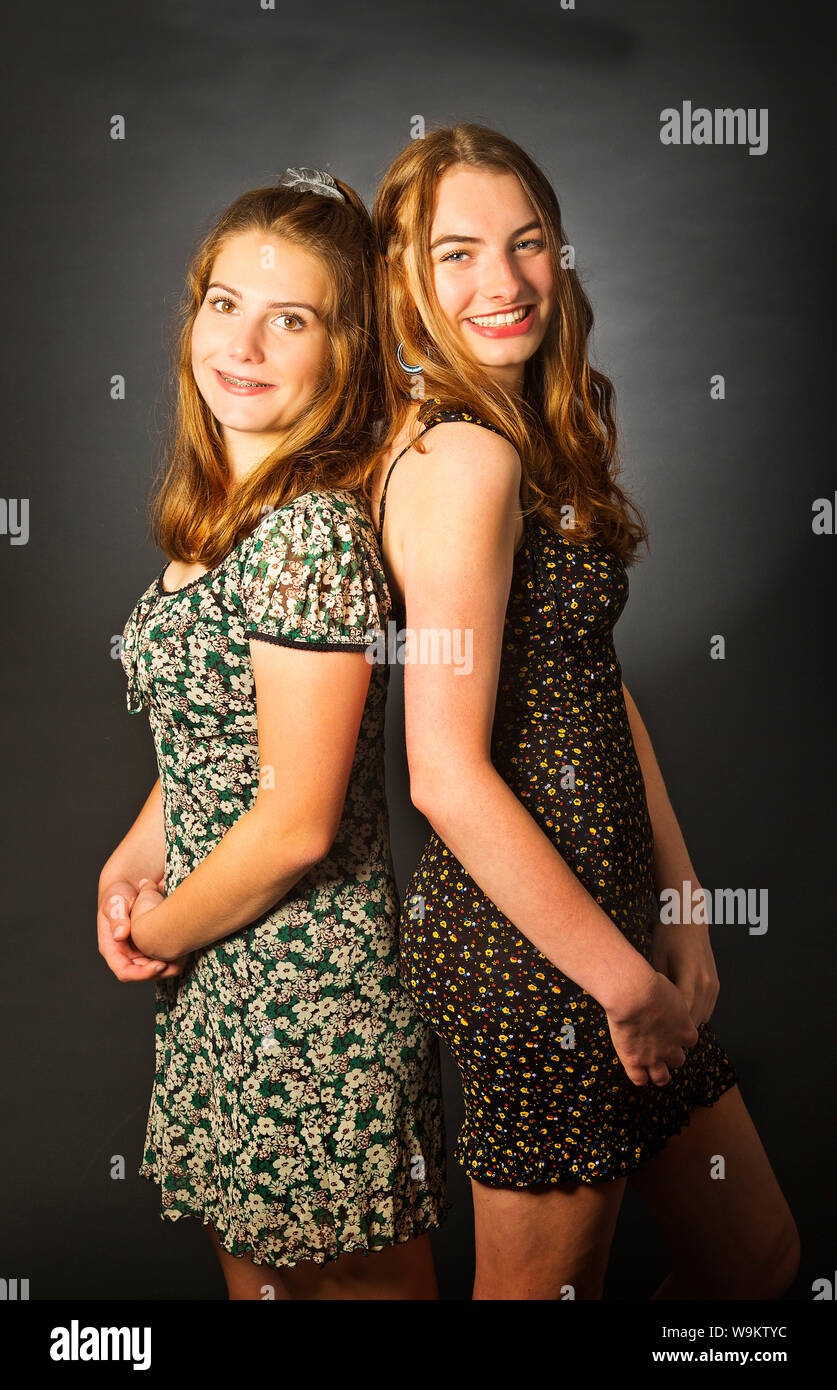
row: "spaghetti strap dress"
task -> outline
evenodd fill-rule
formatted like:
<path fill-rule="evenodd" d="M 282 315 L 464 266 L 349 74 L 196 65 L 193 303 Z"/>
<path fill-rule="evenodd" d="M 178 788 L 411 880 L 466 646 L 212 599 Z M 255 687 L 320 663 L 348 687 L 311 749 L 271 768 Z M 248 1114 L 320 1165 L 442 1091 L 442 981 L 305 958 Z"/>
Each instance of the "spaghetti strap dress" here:
<path fill-rule="evenodd" d="M 272 1267 L 333 1260 L 345 1252 L 379 1250 L 438 1226 L 445 1210 L 445 1143 L 437 1040 L 399 980 L 399 905 L 391 858 L 384 778 L 384 716 L 389 667 L 374 662 L 339 829 L 328 853 L 261 917 L 192 956 L 180 975 L 156 981 L 155 1069 L 140 1175 L 159 1185 L 162 1219 L 194 1218 L 214 1226 L 226 1251 Z M 124 629 L 122 653 L 129 711 L 148 710 L 160 774 L 166 835 L 165 888 L 169 895 L 254 803 L 260 776 L 255 687 L 249 642 L 262 641 L 310 651 L 363 651 L 387 624 L 391 602 L 370 519 L 348 490 L 311 490 L 271 513 L 219 565 L 174 592 L 163 589 L 163 570 L 140 598 Z"/>
<path fill-rule="evenodd" d="M 402 978 L 418 1009 L 453 1055 L 463 1084 L 464 1121 L 455 1141 L 454 1157 L 469 1176 L 489 1186 L 519 1188 L 565 1182 L 613 1180 L 634 1171 L 687 1125 L 695 1106 L 712 1106 L 738 1079 L 730 1060 L 707 1023 L 666 1086 L 631 1084 L 612 1043 L 603 1007 L 540 952 L 493 903 L 434 831 L 404 892 L 401 916 Z M 641 954 L 649 960 L 656 902 L 653 878 L 653 835 L 641 770 L 629 723 L 612 632 L 628 597 L 628 578 L 623 561 L 599 542 L 573 543 L 531 515 L 524 517 L 524 540 L 515 557 L 504 627 L 491 750 L 493 765 L 603 910 Z M 428 430 L 445 421 L 466 421 L 503 433 L 471 412 L 438 408 L 438 398 L 429 398 L 422 417 Z M 378 539 L 382 544 L 387 487 L 394 465 L 387 472 L 380 507 Z M 502 826 L 496 826 L 498 853 L 502 853 Z"/>

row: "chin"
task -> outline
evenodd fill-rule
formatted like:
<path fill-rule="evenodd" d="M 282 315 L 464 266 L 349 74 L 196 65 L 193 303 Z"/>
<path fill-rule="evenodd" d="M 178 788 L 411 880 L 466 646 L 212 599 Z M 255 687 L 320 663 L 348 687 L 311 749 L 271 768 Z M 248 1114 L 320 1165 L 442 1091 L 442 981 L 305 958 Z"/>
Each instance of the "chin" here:
<path fill-rule="evenodd" d="M 273 430 L 277 428 L 272 420 L 259 419 L 254 412 L 245 409 L 239 410 L 230 407 L 229 403 L 225 401 L 219 404 L 217 411 L 212 405 L 212 412 L 219 424 L 231 429 L 241 432 L 263 432 Z"/>

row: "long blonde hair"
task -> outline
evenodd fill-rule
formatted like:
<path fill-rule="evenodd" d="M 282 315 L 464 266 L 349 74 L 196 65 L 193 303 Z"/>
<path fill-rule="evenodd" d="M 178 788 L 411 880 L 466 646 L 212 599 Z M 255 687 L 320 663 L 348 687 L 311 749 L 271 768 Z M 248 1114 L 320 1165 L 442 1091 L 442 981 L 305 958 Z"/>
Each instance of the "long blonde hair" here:
<path fill-rule="evenodd" d="M 373 295 L 373 245 L 370 215 L 355 190 L 335 179 L 346 201 L 279 184 L 244 192 L 224 211 L 190 257 L 174 347 L 176 399 L 164 471 L 152 494 L 150 519 L 155 539 L 168 557 L 215 566 L 257 525 L 264 512 L 286 504 L 313 487 L 349 489 L 362 498 L 370 451 L 375 447 L 375 422 L 381 407 Z M 203 302 L 217 256 L 228 238 L 253 231 L 285 239 L 317 255 L 327 274 L 328 290 L 324 317 L 331 354 L 316 393 L 278 445 L 232 490 L 222 437 L 215 419 L 197 387 L 191 365 L 192 325 Z"/>
<path fill-rule="evenodd" d="M 410 379 L 395 359 L 399 341 L 406 361 L 423 367 L 423 395 L 440 399 L 442 409 L 464 408 L 500 428 L 513 442 L 521 459 L 524 512 L 534 513 L 572 542 L 599 540 L 629 564 L 648 533 L 640 513 L 614 480 L 619 469 L 612 383 L 588 363 L 587 345 L 594 314 L 576 271 L 561 266 L 562 248 L 568 244 L 557 198 L 546 176 L 523 150 L 508 137 L 480 125 L 462 124 L 428 131 L 399 154 L 381 181 L 372 211 L 375 240 L 375 298 L 381 346 L 385 428 L 377 456 L 393 441 L 412 402 Z M 553 270 L 555 302 L 541 347 L 526 363 L 521 398 L 509 393 L 463 350 L 438 303 L 429 248 L 438 184 L 444 173 L 455 165 L 516 174 L 540 219 Z M 413 422 L 411 441 L 415 443 L 434 405 L 427 399 Z M 414 298 L 406 255 L 411 245 L 416 282 Z M 571 506 L 574 526 L 561 526 L 564 506 Z"/>

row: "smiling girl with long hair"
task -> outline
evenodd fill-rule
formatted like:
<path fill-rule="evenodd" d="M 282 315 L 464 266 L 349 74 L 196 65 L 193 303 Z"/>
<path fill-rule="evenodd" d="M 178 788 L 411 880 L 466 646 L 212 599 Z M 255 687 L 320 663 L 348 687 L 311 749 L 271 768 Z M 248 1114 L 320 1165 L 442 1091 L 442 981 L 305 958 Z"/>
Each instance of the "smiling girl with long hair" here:
<path fill-rule="evenodd" d="M 160 775 L 140 815 L 102 871 L 99 887 L 99 947 L 120 980 L 156 978 L 156 1069 L 140 1173 L 160 1186 L 163 1218 L 196 1217 L 207 1226 L 233 1298 L 260 1298 L 267 1283 L 280 1298 L 435 1298 L 428 1230 L 439 1223 L 444 1201 L 444 1151 L 436 1041 L 398 979 L 398 913 L 384 796 L 383 732 L 388 666 L 368 661 L 369 649 L 388 620 L 391 602 L 361 490 L 372 447 L 377 394 L 369 216 L 354 190 L 316 171 L 289 170 L 278 185 L 245 193 L 226 210 L 195 252 L 189 270 L 179 347 L 176 431 L 169 469 L 155 502 L 156 535 L 170 562 L 144 590 L 124 629 L 129 710 L 148 708 Z"/>
<path fill-rule="evenodd" d="M 515 142 L 482 126 L 433 129 L 400 153 L 382 180 L 373 211 L 387 428 L 369 492 L 392 591 L 408 631 L 471 635 L 474 667 L 467 677 L 446 661 L 405 660 L 405 712 L 411 795 L 433 828 L 402 905 L 403 978 L 417 1006 L 451 1050 L 460 1072 L 466 1112 L 454 1153 L 472 1180 L 476 1229 L 476 1298 L 521 1298 L 600 1297 L 615 1224 L 627 1180 L 641 1193 L 670 1239 L 674 1268 L 656 1297 L 776 1298 L 792 1279 L 799 1256 L 795 1226 L 742 1098 L 733 1066 L 708 1024 L 719 989 L 707 928 L 659 922 L 658 897 L 698 883 L 642 720 L 622 680 L 611 634 L 628 596 L 627 568 L 645 535 L 644 523 L 618 484 L 612 386 L 587 360 L 592 309 L 575 271 L 555 192 L 541 170 Z M 726 1156 L 726 1180 L 713 1181 L 716 1155 Z"/>

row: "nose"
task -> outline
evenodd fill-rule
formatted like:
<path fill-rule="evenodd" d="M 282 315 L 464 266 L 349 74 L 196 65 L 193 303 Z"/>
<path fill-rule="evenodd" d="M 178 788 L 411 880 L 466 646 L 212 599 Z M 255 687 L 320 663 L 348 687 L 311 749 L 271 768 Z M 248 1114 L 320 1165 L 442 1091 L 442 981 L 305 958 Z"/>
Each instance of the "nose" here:
<path fill-rule="evenodd" d="M 227 350 L 231 358 L 241 361 L 248 361 L 259 362 L 265 359 L 260 340 L 260 330 L 257 324 L 242 318 L 227 342 Z"/>
<path fill-rule="evenodd" d="M 498 253 L 483 260 L 483 274 L 481 278 L 480 292 L 488 300 L 496 300 L 504 304 L 514 301 L 517 297 L 521 286 L 522 280 L 514 264 L 506 253 Z"/>

